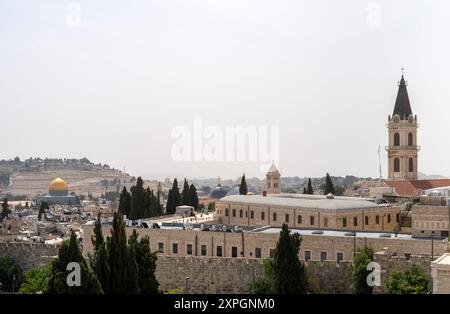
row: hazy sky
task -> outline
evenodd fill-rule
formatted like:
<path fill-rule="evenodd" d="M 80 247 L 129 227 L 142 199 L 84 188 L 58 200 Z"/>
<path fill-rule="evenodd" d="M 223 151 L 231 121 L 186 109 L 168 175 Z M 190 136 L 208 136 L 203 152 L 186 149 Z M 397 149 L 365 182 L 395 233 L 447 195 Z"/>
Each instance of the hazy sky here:
<path fill-rule="evenodd" d="M 283 175 L 321 176 L 326 172 L 336 175 L 378 176 L 378 145 L 382 146 L 382 171 L 386 175 L 387 116 L 392 113 L 402 66 L 404 66 L 413 113 L 417 114 L 420 124 L 418 142 L 422 149 L 419 153 L 419 172 L 450 175 L 449 117 L 450 113 L 450 1 L 400 0 L 375 1 L 349 0 L 291 0 L 237 0 L 67 1 L 0 0 L 0 129 L 1 143 L 0 158 L 57 157 L 86 157 L 95 162 L 107 163 L 136 175 L 184 175 L 190 177 L 216 177 L 235 178 L 244 172 L 249 176 L 262 176 L 259 162 L 175 162 L 170 153 L 175 140 L 170 134 L 178 125 L 192 128 L 196 116 L 205 124 L 223 128 L 227 126 L 278 126 L 280 134 L 280 167 Z"/>

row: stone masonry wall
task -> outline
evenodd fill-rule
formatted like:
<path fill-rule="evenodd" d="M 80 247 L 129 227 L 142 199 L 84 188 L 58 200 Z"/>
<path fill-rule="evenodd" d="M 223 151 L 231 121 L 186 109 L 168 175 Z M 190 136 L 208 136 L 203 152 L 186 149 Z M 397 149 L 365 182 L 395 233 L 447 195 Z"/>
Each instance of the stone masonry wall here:
<path fill-rule="evenodd" d="M 46 265 L 56 257 L 58 253 L 58 247 L 54 245 L 38 244 L 21 243 L 7 242 L 0 242 L 0 256 L 7 256 L 11 258 L 25 271 L 29 269 Z"/>
<path fill-rule="evenodd" d="M 198 257 L 188 256 L 190 257 L 166 256 L 160 255 L 157 262 L 156 277 L 160 284 L 160 289 L 164 291 L 178 288 L 183 290 L 183 292 L 199 294 L 208 293 L 230 293 L 235 294 L 249 293 L 249 284 L 263 274 L 262 259 L 236 258 Z M 314 293 L 350 293 L 351 275 L 351 262 L 342 262 L 338 264 L 335 262 L 322 262 L 311 261 L 306 264 L 312 288 Z"/>

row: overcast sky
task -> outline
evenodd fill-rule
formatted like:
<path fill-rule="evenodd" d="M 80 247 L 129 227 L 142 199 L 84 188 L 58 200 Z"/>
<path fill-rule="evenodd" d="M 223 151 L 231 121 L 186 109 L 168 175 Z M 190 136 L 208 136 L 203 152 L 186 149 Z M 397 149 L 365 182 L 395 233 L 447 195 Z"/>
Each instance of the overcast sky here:
<path fill-rule="evenodd" d="M 170 152 L 177 139 L 170 137 L 175 127 L 185 126 L 193 130 L 194 118 L 201 118 L 204 124 L 224 129 L 228 126 L 278 126 L 280 141 L 279 166 L 284 176 L 322 176 L 326 172 L 336 175 L 378 176 L 378 145 L 382 147 L 382 172 L 386 176 L 387 117 L 392 112 L 403 65 L 413 112 L 417 114 L 420 124 L 418 143 L 423 148 L 419 153 L 419 172 L 450 175 L 450 122 L 450 41 L 450 1 L 398 0 L 379 1 L 343 0 L 291 0 L 237 0 L 67 1 L 0 0 L 0 131 L 1 141 L 0 158 L 57 157 L 77 158 L 86 157 L 95 162 L 107 163 L 135 175 L 153 176 L 180 175 L 191 177 L 213 177 L 234 178 L 242 174 L 261 177 L 260 162 L 175 162 Z"/>

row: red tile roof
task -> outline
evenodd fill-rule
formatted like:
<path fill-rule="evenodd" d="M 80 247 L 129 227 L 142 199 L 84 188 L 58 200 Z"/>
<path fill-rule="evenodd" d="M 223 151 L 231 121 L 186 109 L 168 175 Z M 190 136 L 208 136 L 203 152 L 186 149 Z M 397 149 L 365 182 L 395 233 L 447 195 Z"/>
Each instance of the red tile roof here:
<path fill-rule="evenodd" d="M 450 186 L 450 179 L 433 179 L 431 180 L 403 180 L 399 181 L 395 180 L 386 180 L 385 183 L 390 187 L 394 188 L 394 192 L 399 196 L 411 197 L 419 194 L 423 190 L 432 189 L 434 188 Z"/>

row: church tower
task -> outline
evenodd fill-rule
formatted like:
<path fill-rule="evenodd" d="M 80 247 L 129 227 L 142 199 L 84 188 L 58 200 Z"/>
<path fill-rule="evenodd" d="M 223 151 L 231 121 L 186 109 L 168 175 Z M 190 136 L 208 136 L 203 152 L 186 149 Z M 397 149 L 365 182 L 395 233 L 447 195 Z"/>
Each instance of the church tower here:
<path fill-rule="evenodd" d="M 413 116 L 407 91 L 407 84 L 402 73 L 401 79 L 398 85 L 398 92 L 392 117 L 389 114 L 387 126 L 389 135 L 389 144 L 386 148 L 388 155 L 388 180 L 416 180 L 418 177 L 418 152 L 420 148 L 417 144 L 417 129 L 419 125 L 417 121 L 417 115 Z"/>
<path fill-rule="evenodd" d="M 274 163 L 273 163 L 266 175 L 267 190 L 267 194 L 280 194 L 280 174 Z"/>

